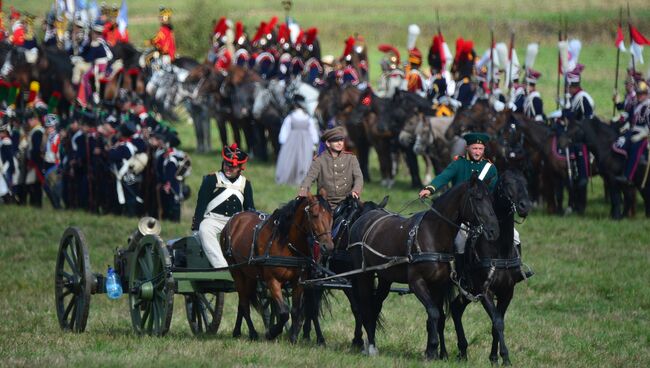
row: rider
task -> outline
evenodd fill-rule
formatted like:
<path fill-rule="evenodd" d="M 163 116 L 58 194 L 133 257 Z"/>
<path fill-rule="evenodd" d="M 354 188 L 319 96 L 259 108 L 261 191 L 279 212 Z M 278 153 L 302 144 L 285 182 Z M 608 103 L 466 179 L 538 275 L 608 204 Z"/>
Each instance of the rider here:
<path fill-rule="evenodd" d="M 540 94 L 536 89 L 536 85 L 542 73 L 529 68 L 526 73 L 527 92 L 523 107 L 523 111 L 526 116 L 538 122 L 543 123 L 545 122 L 545 116 L 543 110 L 543 102 Z"/>
<path fill-rule="evenodd" d="M 175 38 L 171 22 L 172 10 L 169 8 L 161 7 L 159 11 L 159 19 L 161 24 L 158 33 L 151 39 L 151 43 L 163 56 L 163 63 L 168 64 L 175 59 L 176 48 L 175 43 Z"/>
<path fill-rule="evenodd" d="M 445 186 L 450 182 L 455 186 L 465 182 L 469 181 L 473 174 L 477 172 L 479 180 L 487 180 L 490 191 L 494 192 L 498 178 L 497 168 L 485 157 L 485 147 L 490 138 L 486 133 L 467 133 L 463 137 L 467 143 L 466 149 L 468 153 L 464 156 L 457 156 L 453 162 L 442 172 L 433 179 L 431 183 L 419 192 L 419 197 L 424 198 L 429 196 L 435 192 L 440 188 Z M 461 228 L 454 242 L 456 252 L 460 255 L 465 254 L 465 245 L 467 238 L 467 232 L 465 227 L 461 224 Z M 465 257 L 459 255 L 456 259 L 456 267 L 461 273 L 464 271 Z M 520 245 L 519 235 L 515 228 L 513 241 L 516 246 Z M 534 274 L 530 270 L 526 272 L 526 278 L 530 277 Z"/>
<path fill-rule="evenodd" d="M 635 90 L 637 102 L 631 118 L 631 129 L 627 131 L 622 140 L 625 143 L 621 146 L 627 151 L 627 156 L 624 177 L 616 177 L 617 181 L 625 183 L 629 183 L 634 181 L 634 177 L 640 160 L 647 148 L 648 130 L 650 126 L 650 100 L 648 97 L 649 89 L 647 81 L 641 81 L 636 84 Z"/>
<path fill-rule="evenodd" d="M 219 236 L 225 225 L 232 216 L 244 210 L 254 210 L 253 192 L 251 184 L 241 173 L 244 169 L 249 156 L 239 149 L 236 143 L 226 147 L 222 151 L 223 160 L 221 170 L 213 174 L 204 176 L 199 192 L 191 230 L 197 231 L 208 259 L 213 267 L 220 268 L 228 265 L 222 253 L 219 241 Z"/>
<path fill-rule="evenodd" d="M 379 86 L 376 92 L 377 96 L 384 98 L 392 98 L 395 93 L 395 90 L 399 89 L 403 83 L 405 76 L 404 72 L 400 66 L 400 53 L 394 46 L 387 44 L 380 44 L 378 47 L 379 51 L 383 52 L 385 55 L 381 62 L 382 73 L 380 77 Z"/>
<path fill-rule="evenodd" d="M 325 142 L 327 149 L 314 159 L 305 178 L 299 188 L 298 196 L 305 197 L 310 190 L 312 183 L 316 180 L 318 190 L 323 189 L 326 191 L 327 199 L 333 210 L 349 195 L 358 199 L 363 189 L 363 177 L 357 157 L 349 151 L 344 151 L 346 133 L 343 127 L 337 126 L 324 132 L 321 137 L 321 141 Z"/>

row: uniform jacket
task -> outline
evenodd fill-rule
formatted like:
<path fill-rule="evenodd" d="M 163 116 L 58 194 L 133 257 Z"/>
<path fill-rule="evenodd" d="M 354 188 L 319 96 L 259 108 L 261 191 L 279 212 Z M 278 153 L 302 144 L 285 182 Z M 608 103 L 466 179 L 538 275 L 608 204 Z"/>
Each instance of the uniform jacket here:
<path fill-rule="evenodd" d="M 545 116 L 543 110 L 543 102 L 538 91 L 534 91 L 527 95 L 525 100 L 523 109 L 526 116 L 539 122 L 543 122 L 545 120 Z"/>
<path fill-rule="evenodd" d="M 171 26 L 167 25 L 161 25 L 159 30 L 152 40 L 152 44 L 157 50 L 163 54 L 169 55 L 173 61 L 174 60 L 176 51 L 174 34 Z"/>
<path fill-rule="evenodd" d="M 192 230 L 198 230 L 200 224 L 204 217 L 205 212 L 209 203 L 226 189 L 222 187 L 217 187 L 218 182 L 217 177 L 217 172 L 209 175 L 204 176 L 199 191 L 192 226 Z M 254 210 L 255 208 L 251 183 L 246 178 L 243 193 L 243 203 L 233 194 L 210 212 L 225 216 L 231 217 L 235 214 L 244 210 Z M 234 183 L 238 178 L 229 180 Z"/>
<path fill-rule="evenodd" d="M 343 151 L 335 159 L 327 150 L 314 159 L 307 174 L 300 187 L 300 188 L 309 190 L 313 182 L 316 181 L 318 192 L 322 188 L 326 190 L 328 201 L 332 204 L 337 204 L 344 199 L 349 193 L 353 191 L 360 194 L 363 188 L 363 178 L 358 160 L 355 155 L 349 152 Z"/>
<path fill-rule="evenodd" d="M 459 156 L 444 170 L 432 180 L 430 185 L 436 190 L 451 182 L 452 186 L 454 186 L 469 181 L 469 180 L 474 172 L 480 174 L 484 166 L 489 162 L 486 158 L 479 161 L 471 160 L 468 155 L 464 156 Z M 487 174 L 483 180 L 490 180 L 489 184 L 488 184 L 490 191 L 494 191 L 498 177 L 495 165 L 492 165 L 489 169 Z"/>

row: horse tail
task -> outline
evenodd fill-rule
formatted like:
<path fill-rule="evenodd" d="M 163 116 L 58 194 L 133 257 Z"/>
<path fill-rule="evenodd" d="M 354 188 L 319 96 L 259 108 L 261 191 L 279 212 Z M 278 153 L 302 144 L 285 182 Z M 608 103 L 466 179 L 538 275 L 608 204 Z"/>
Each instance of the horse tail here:
<path fill-rule="evenodd" d="M 327 315 L 332 316 L 331 302 L 329 298 L 332 294 L 331 290 L 313 289 L 305 289 L 303 295 L 304 316 L 306 321 L 308 321 L 324 317 Z"/>

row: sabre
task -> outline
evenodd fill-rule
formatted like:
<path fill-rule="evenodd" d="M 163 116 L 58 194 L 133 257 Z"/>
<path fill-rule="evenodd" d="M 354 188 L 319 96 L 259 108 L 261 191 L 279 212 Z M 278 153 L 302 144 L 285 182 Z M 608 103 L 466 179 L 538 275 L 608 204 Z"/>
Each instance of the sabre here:
<path fill-rule="evenodd" d="M 565 148 L 565 153 L 567 165 L 567 170 L 569 182 L 569 186 L 572 186 L 573 181 L 572 178 L 571 162 L 570 160 L 569 147 Z"/>
<path fill-rule="evenodd" d="M 618 88 L 619 71 L 620 57 L 620 49 L 621 48 L 617 47 L 616 66 L 615 80 L 614 93 L 617 94 Z M 619 28 L 621 28 L 622 20 L 622 8 L 623 7 L 619 8 L 619 25 L 618 23 Z M 613 110 L 612 115 L 613 117 L 616 113 L 616 101 L 613 101 Z"/>

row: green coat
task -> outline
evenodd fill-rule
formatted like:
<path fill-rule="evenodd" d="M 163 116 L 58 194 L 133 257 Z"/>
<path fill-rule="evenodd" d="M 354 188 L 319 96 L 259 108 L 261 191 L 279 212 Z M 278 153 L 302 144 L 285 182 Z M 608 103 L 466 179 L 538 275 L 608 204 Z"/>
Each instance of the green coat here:
<path fill-rule="evenodd" d="M 433 187 L 433 192 L 444 186 L 450 182 L 454 186 L 469 181 L 473 172 L 480 174 L 484 166 L 489 162 L 486 158 L 479 161 L 474 161 L 465 156 L 458 156 L 451 164 L 431 181 L 430 186 Z M 488 188 L 493 192 L 496 186 L 498 176 L 496 167 L 492 164 L 484 180 L 489 180 Z"/>

